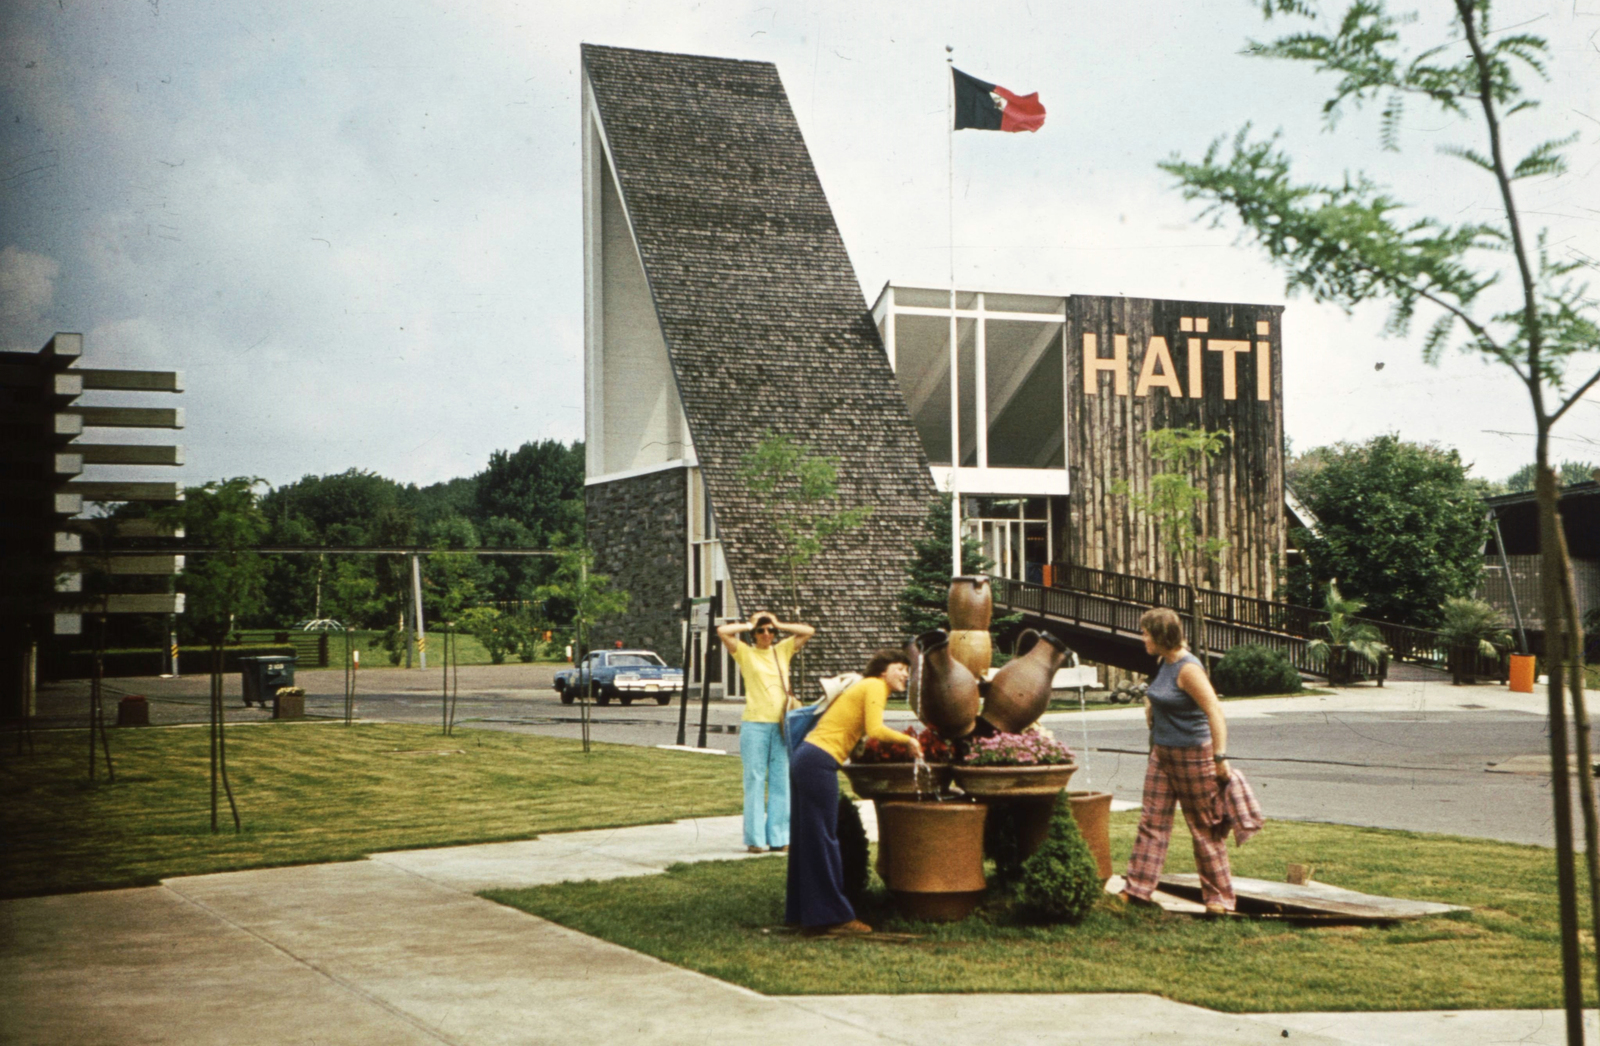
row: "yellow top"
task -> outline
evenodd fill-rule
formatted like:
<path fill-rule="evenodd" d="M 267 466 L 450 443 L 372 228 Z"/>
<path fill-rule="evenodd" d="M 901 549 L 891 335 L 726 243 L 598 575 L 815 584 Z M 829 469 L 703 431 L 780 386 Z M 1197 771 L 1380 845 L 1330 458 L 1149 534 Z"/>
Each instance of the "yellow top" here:
<path fill-rule="evenodd" d="M 829 753 L 841 764 L 845 762 L 864 734 L 881 741 L 904 743 L 911 740 L 910 736 L 884 726 L 883 714 L 889 695 L 888 685 L 882 677 L 868 677 L 850 686 L 837 697 L 804 741 Z"/>
<path fill-rule="evenodd" d="M 794 637 L 788 637 L 765 650 L 761 650 L 742 641 L 738 641 L 731 655 L 740 670 L 745 683 L 746 695 L 742 721 L 776 723 L 782 719 L 787 707 L 787 684 L 789 680 L 789 666 L 794 653 Z"/>

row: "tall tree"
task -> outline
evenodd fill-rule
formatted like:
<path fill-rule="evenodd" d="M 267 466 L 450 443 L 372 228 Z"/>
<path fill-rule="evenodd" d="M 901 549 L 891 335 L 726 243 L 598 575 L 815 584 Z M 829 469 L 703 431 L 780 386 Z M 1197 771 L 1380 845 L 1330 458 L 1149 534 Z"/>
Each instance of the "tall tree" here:
<path fill-rule="evenodd" d="M 1208 532 L 1205 507 L 1209 495 L 1206 478 L 1212 461 L 1221 453 L 1225 436 L 1224 432 L 1182 427 L 1155 429 L 1144 434 L 1149 454 L 1161 469 L 1151 474 L 1147 490 L 1133 491 L 1125 479 L 1113 482 L 1112 492 L 1129 498 L 1134 507 L 1154 521 L 1158 536 L 1178 565 L 1188 589 L 1191 605 L 1193 642 L 1203 661 L 1208 655 L 1203 601 L 1199 593 L 1200 581 L 1208 566 L 1219 557 L 1229 542 Z"/>
<path fill-rule="evenodd" d="M 861 526 L 873 510 L 871 505 L 847 507 L 839 503 L 836 457 L 813 454 L 809 446 L 768 430 L 755 447 L 743 456 L 741 475 L 750 491 L 757 495 L 770 520 L 779 564 L 787 573 L 791 611 L 796 621 L 804 621 L 801 582 L 803 570 L 830 540 Z M 804 693 L 804 654 L 801 650 L 793 685 L 794 693 Z"/>
<path fill-rule="evenodd" d="M 190 542 L 215 550 L 192 557 L 180 581 L 186 596 L 185 616 L 210 646 L 211 831 L 218 830 L 218 783 L 225 790 L 237 833 L 241 828 L 241 821 L 227 775 L 223 705 L 223 643 L 236 618 L 258 610 L 263 600 L 265 571 L 261 556 L 253 550 L 270 529 L 254 489 L 263 482 L 256 478 L 238 477 L 185 489 L 185 500 L 162 514 L 168 522 L 183 526 Z"/>
<path fill-rule="evenodd" d="M 1549 46 L 1541 36 L 1491 26 L 1489 0 L 1453 0 L 1452 36 L 1415 50 L 1402 31 L 1413 19 L 1392 14 L 1382 0 L 1354 0 L 1326 31 L 1306 31 L 1247 46 L 1250 55 L 1303 62 L 1338 79 L 1321 112 L 1331 125 L 1344 109 L 1382 101 L 1381 144 L 1397 152 L 1406 104 L 1420 102 L 1471 134 L 1474 141 L 1444 150 L 1481 171 L 1498 202 L 1491 219 L 1454 224 L 1436 217 L 1404 217 L 1408 209 L 1362 172 L 1328 183 L 1296 182 L 1276 137 L 1252 141 L 1248 125 L 1237 133 L 1226 158 L 1219 138 L 1198 163 L 1174 157 L 1160 166 L 1176 178 L 1186 198 L 1205 201 L 1214 218 L 1233 216 L 1286 274 L 1289 288 L 1347 308 L 1374 299 L 1390 303 L 1389 332 L 1405 334 L 1420 308 L 1433 319 L 1422 347 L 1425 360 L 1435 362 L 1461 330 L 1460 348 L 1510 369 L 1528 395 L 1534 427 L 1547 643 L 1552 784 L 1560 881 L 1563 967 L 1569 1042 L 1581 1044 L 1581 985 L 1574 896 L 1566 707 L 1571 692 L 1581 774 L 1589 765 L 1586 710 L 1582 690 L 1582 638 L 1571 567 L 1558 514 L 1558 485 L 1548 449 L 1552 430 L 1600 378 L 1593 354 L 1600 350 L 1600 306 L 1572 276 L 1593 259 L 1555 257 L 1543 233 L 1529 237 L 1514 186 L 1523 179 L 1560 177 L 1568 173 L 1563 151 L 1575 138 L 1542 141 L 1515 160 L 1507 155 L 1504 127 L 1538 105 L 1524 93 L 1519 76 L 1544 77 Z M 1582 788 L 1592 908 L 1600 930 L 1600 825 L 1592 789 Z M 1265 15 L 1318 16 L 1313 0 L 1256 0 Z M 1485 293 L 1500 282 L 1514 289 L 1505 301 Z"/>
<path fill-rule="evenodd" d="M 1588 461 L 1565 460 L 1559 465 L 1558 482 L 1560 486 L 1565 487 L 1595 479 L 1600 470 L 1600 464 Z M 1510 475 L 1504 483 L 1508 492 L 1527 492 L 1535 489 L 1538 466 L 1534 463 L 1529 463 Z"/>
<path fill-rule="evenodd" d="M 1456 450 L 1405 442 L 1395 435 L 1382 435 L 1362 444 L 1343 444 L 1321 449 L 1321 467 L 1303 474 L 1296 490 L 1319 519 L 1318 532 L 1296 530 L 1294 540 L 1308 562 L 1291 570 L 1288 587 L 1294 601 L 1317 606 L 1328 583 L 1337 580 L 1345 593 L 1365 604 L 1367 616 L 1422 627 L 1438 625 L 1441 605 L 1449 598 L 1468 596 L 1481 578 L 1486 525 L 1477 490 Z"/>

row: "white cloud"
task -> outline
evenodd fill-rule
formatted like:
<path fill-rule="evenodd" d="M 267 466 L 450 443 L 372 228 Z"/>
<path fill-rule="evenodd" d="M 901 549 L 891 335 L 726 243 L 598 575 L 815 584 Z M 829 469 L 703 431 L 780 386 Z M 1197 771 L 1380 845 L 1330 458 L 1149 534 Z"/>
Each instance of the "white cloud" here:
<path fill-rule="evenodd" d="M 0 346 L 25 351 L 43 343 L 53 332 L 43 330 L 42 326 L 54 300 L 55 283 L 60 271 L 60 264 L 52 258 L 10 245 L 0 250 Z"/>
<path fill-rule="evenodd" d="M 277 482 L 358 465 L 419 483 L 475 471 L 492 451 L 531 439 L 582 435 L 578 49 L 582 41 L 775 61 L 868 296 L 885 281 L 941 284 L 948 276 L 944 43 L 955 43 L 957 65 L 1019 91 L 1039 90 L 1051 116 L 1040 135 L 963 134 L 956 139 L 958 278 L 992 288 L 1281 302 L 1282 279 L 1228 230 L 1209 230 L 1153 164 L 1174 151 L 1192 155 L 1249 120 L 1266 133 L 1279 126 L 1309 173 L 1328 180 L 1361 165 L 1391 171 L 1396 193 L 1457 221 L 1486 214 L 1494 195 L 1464 165 L 1435 156 L 1434 144 L 1467 140 L 1462 127 L 1412 114 L 1400 157 L 1378 152 L 1371 114 L 1355 113 L 1331 136 L 1316 119 L 1324 85 L 1303 70 L 1239 57 L 1244 37 L 1270 35 L 1249 4 L 1049 5 L 1001 0 L 972 24 L 912 2 L 784 7 L 739 0 L 598 1 L 581 5 L 504 0 L 458 8 L 427 0 L 361 0 L 313 9 L 206 0 L 184 5 L 14 5 L 0 36 L 0 91 L 21 121 L 0 125 L 0 186 L 16 194 L 0 217 L 0 240 L 31 259 L 57 260 L 49 322 L 90 332 L 86 352 L 188 371 L 190 478 L 257 473 Z M 1293 298 L 1286 317 L 1286 425 L 1300 447 L 1389 430 L 1458 444 L 1492 476 L 1527 459 L 1532 443 L 1479 430 L 1521 431 L 1515 385 L 1466 359 L 1422 369 L 1415 340 L 1380 340 L 1381 313 L 1343 314 Z M 1600 256 L 1600 229 L 1584 209 L 1600 196 L 1600 153 L 1594 132 L 1592 67 L 1561 49 L 1588 32 L 1555 0 L 1520 0 L 1497 13 L 1505 25 L 1537 14 L 1559 49 L 1530 140 L 1584 130 L 1568 179 L 1518 185 L 1560 249 Z"/>

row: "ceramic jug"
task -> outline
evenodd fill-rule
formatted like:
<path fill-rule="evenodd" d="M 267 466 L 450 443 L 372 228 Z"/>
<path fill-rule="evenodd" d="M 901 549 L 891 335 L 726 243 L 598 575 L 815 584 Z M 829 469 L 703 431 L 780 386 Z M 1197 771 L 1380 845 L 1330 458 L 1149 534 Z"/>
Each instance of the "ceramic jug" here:
<path fill-rule="evenodd" d="M 981 680 L 992 665 L 992 634 L 986 630 L 954 630 L 949 633 L 949 641 L 953 657 L 967 667 L 974 676 Z"/>
<path fill-rule="evenodd" d="M 955 740 L 971 734 L 975 724 L 980 702 L 977 679 L 951 652 L 948 635 L 942 630 L 934 630 L 919 637 L 908 649 L 912 662 L 912 673 L 907 692 L 913 710 L 920 720 L 947 740 Z"/>
<path fill-rule="evenodd" d="M 961 631 L 987 631 L 990 625 L 992 613 L 992 593 L 988 576 L 958 576 L 951 579 L 947 604 L 950 629 Z"/>
<path fill-rule="evenodd" d="M 985 686 L 982 717 L 1000 732 L 1020 733 L 1036 722 L 1048 707 L 1054 674 L 1068 656 L 1065 643 L 1053 635 L 1029 629 L 1020 634 L 1017 656 L 1000 669 Z"/>

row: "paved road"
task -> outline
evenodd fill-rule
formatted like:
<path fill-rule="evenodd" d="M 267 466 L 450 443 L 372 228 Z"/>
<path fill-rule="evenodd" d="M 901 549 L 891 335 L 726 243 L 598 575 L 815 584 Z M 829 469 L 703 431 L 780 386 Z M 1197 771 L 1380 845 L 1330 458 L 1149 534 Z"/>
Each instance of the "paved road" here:
<path fill-rule="evenodd" d="M 1256 718 L 1236 718 L 1230 723 L 1229 754 L 1254 785 L 1269 817 L 1360 824 L 1554 845 L 1548 776 L 1488 772 L 1489 765 L 1515 756 L 1548 753 L 1545 718 L 1532 712 L 1458 709 L 1441 711 L 1392 710 L 1319 712 L 1275 712 Z M 1089 764 L 1073 783 L 1087 781 L 1124 799 L 1139 799 L 1147 757 L 1127 753 L 1147 751 L 1147 735 L 1142 722 L 1096 722 L 1091 714 Z M 1055 733 L 1075 747 L 1083 747 L 1081 724 L 1055 725 Z"/>
<path fill-rule="evenodd" d="M 1345 690 L 1330 696 L 1228 703 L 1231 755 L 1256 786 L 1269 816 L 1466 835 L 1553 846 L 1548 774 L 1488 772 L 1490 764 L 1548 752 L 1541 698 L 1511 695 L 1500 685 L 1460 688 L 1421 681 Z M 460 669 L 457 727 L 501 730 L 577 739 L 581 733 L 581 709 L 561 704 L 548 685 L 559 665 L 504 665 Z M 1147 737 L 1139 709 L 1122 708 L 1077 714 L 1052 713 L 1045 721 L 1059 737 L 1088 755 L 1074 784 L 1112 790 L 1119 799 L 1137 801 L 1142 787 Z M 358 678 L 356 712 L 361 718 L 434 725 L 441 721 L 441 672 L 368 669 Z M 648 704 L 591 708 L 591 736 L 595 741 L 644 745 L 676 742 L 680 707 Z M 206 714 L 206 679 L 197 677 L 176 680 L 116 680 L 112 688 L 148 694 L 155 722 L 204 721 Z M 296 678 L 308 690 L 307 711 L 316 716 L 343 716 L 343 672 L 310 670 Z M 707 747 L 736 754 L 741 703 L 712 700 L 707 709 Z M 83 685 L 67 683 L 40 696 L 45 723 L 82 723 Z M 265 712 L 240 706 L 237 675 L 229 678 L 229 720 L 265 719 Z M 697 694 L 688 714 L 687 742 L 697 743 L 700 708 Z M 908 713 L 891 714 L 891 722 L 909 720 Z"/>

